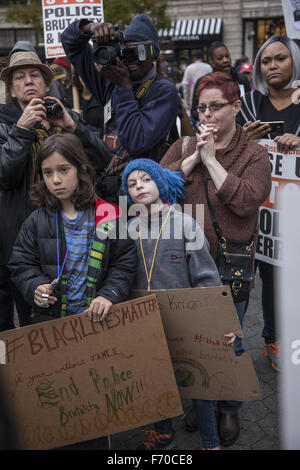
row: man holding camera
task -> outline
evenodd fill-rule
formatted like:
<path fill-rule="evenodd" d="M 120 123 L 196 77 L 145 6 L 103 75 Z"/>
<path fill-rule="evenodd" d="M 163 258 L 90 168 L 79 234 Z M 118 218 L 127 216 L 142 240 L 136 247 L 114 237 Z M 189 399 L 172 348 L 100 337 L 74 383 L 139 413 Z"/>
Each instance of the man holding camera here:
<path fill-rule="evenodd" d="M 61 38 L 64 49 L 67 56 L 92 93 L 104 107 L 104 114 L 105 132 L 104 139 L 111 149 L 114 156 L 110 165 L 106 168 L 103 184 L 106 197 L 117 195 L 120 187 L 120 174 L 130 159 L 141 157 L 151 158 L 158 162 L 166 151 L 170 142 L 170 133 L 174 128 L 179 106 L 178 93 L 175 84 L 157 74 L 156 61 L 160 52 L 157 32 L 150 18 L 143 14 L 135 17 L 123 33 L 115 30 L 111 23 L 97 23 L 81 20 L 73 22 L 63 33 Z M 94 48 L 88 43 L 93 36 Z"/>
<path fill-rule="evenodd" d="M 13 245 L 21 225 L 32 209 L 29 199 L 29 193 L 35 158 L 40 145 L 49 135 L 59 132 L 75 133 L 80 139 L 88 156 L 98 171 L 104 168 L 111 159 L 111 153 L 109 149 L 103 142 L 100 134 L 88 127 L 77 114 L 71 111 L 67 111 L 57 98 L 47 96 L 52 79 L 52 73 L 49 67 L 43 64 L 35 52 L 31 51 L 11 51 L 9 65 L 1 71 L 0 78 L 5 82 L 7 93 L 11 95 L 11 100 L 1 108 L 0 115 L 0 211 L 1 215 L 0 234 L 0 332 L 14 327 L 13 317 L 14 299 L 16 304 L 19 315 L 20 324 L 23 325 L 23 312 L 25 319 L 28 307 L 17 292 L 12 292 L 7 265 Z"/>

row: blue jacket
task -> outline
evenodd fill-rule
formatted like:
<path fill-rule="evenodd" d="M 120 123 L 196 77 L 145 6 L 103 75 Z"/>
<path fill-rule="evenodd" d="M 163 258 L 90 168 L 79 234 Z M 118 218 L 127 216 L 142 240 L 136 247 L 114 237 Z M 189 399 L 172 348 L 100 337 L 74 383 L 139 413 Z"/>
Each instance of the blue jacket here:
<path fill-rule="evenodd" d="M 72 23 L 63 33 L 61 39 L 66 54 L 77 72 L 82 78 L 93 95 L 104 105 L 111 99 L 112 105 L 115 115 L 116 134 L 125 150 L 132 156 L 147 156 L 159 162 L 166 149 L 162 152 L 161 144 L 167 140 L 170 131 L 176 120 L 179 107 L 179 99 L 176 87 L 172 82 L 166 79 L 155 79 L 140 101 L 135 98 L 133 88 L 127 89 L 120 89 L 115 85 L 107 81 L 95 68 L 93 58 L 93 51 L 89 43 L 91 35 L 82 33 L 79 20 Z"/>

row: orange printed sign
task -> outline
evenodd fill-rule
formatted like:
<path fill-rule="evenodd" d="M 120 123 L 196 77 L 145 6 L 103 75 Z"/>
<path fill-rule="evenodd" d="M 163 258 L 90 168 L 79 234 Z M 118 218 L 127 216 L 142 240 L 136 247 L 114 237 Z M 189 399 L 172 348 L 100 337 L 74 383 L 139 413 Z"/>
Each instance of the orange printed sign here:
<path fill-rule="evenodd" d="M 55 320 L 15 329 L 0 333 L 0 341 L 5 343 L 6 356 L 0 367 L 0 373 L 6 387 L 7 400 L 14 414 L 23 449 L 49 449 L 121 432 L 181 414 L 182 408 L 156 297 L 153 295 L 116 305 L 103 322 L 91 322 L 85 314 L 74 315 Z"/>
<path fill-rule="evenodd" d="M 62 46 L 52 46 L 54 47 L 48 46 L 46 49 L 47 53 L 47 57 L 50 58 L 56 58 L 54 57 L 64 56 L 65 54 L 64 50 Z"/>
<path fill-rule="evenodd" d="M 272 173 L 272 185 L 270 193 L 267 199 L 261 207 L 259 214 L 259 233 L 256 251 L 256 258 L 274 265 L 281 265 L 283 253 L 281 220 L 280 197 L 283 191 L 287 191 L 292 186 L 300 191 L 300 148 L 295 149 L 286 154 L 278 152 L 277 143 L 271 140 L 263 139 L 258 142 L 265 147 L 269 155 Z M 294 209 L 296 214 L 297 208 Z"/>
<path fill-rule="evenodd" d="M 65 56 L 65 53 L 61 44 L 61 34 L 70 24 L 76 20 L 86 19 L 92 21 L 100 22 L 104 20 L 103 11 L 103 5 L 102 0 L 43 0 L 43 24 L 44 32 L 45 52 L 46 58 L 51 58 Z"/>

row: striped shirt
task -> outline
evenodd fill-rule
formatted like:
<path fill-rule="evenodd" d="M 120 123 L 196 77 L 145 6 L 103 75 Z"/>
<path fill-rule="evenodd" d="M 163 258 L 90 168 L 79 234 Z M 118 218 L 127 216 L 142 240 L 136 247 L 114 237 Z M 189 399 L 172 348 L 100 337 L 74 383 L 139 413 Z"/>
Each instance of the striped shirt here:
<path fill-rule="evenodd" d="M 68 252 L 66 261 L 67 277 L 67 315 L 81 313 L 85 310 L 85 306 L 86 302 L 85 298 L 86 282 L 91 246 L 95 235 L 95 222 L 94 207 L 82 212 L 79 218 L 72 238 L 72 236 L 75 220 L 71 220 L 62 214 L 65 235 Z"/>

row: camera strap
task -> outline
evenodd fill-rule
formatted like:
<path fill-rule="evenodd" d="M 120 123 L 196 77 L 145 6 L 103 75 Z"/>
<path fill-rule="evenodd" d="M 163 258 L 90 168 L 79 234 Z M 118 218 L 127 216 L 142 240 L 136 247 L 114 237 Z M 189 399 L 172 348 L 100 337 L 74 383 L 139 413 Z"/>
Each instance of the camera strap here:
<path fill-rule="evenodd" d="M 130 160 L 130 156 L 126 150 L 121 148 L 121 143 L 117 136 L 113 131 L 109 133 L 105 133 L 103 138 L 104 142 L 108 145 L 113 154 L 110 162 L 105 170 L 108 175 L 119 175 L 124 169 L 127 164 Z M 133 90 L 135 98 L 138 102 L 140 107 L 140 101 L 146 93 L 151 85 L 158 77 L 158 72 L 154 76 L 138 86 L 137 90 Z"/>
<path fill-rule="evenodd" d="M 158 75 L 157 72 L 152 78 L 141 84 L 138 88 L 134 93 L 135 99 L 140 100 L 141 100 L 151 85 L 156 79 Z M 113 116 L 113 111 L 111 101 L 111 99 L 105 104 L 104 109 L 104 124 L 108 123 L 111 119 Z"/>
<path fill-rule="evenodd" d="M 140 85 L 138 89 L 135 93 L 135 98 L 138 100 L 140 100 L 144 95 L 147 91 L 150 86 L 156 79 L 158 75 L 157 72 L 153 77 Z"/>

